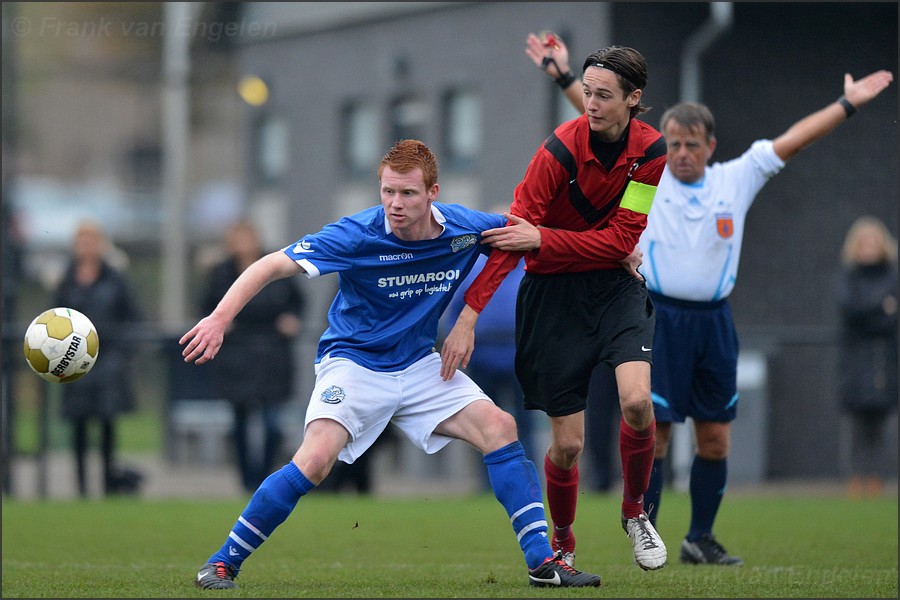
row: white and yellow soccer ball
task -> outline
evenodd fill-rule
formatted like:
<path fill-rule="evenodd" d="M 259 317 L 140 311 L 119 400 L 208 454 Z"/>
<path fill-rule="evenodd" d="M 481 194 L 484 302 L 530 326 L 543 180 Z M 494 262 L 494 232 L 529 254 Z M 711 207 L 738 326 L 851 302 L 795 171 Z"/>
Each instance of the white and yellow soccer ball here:
<path fill-rule="evenodd" d="M 36 317 L 27 328 L 24 340 L 24 352 L 27 363 L 34 372 L 42 378 L 52 383 L 67 383 L 80 379 L 92 369 L 98 357 L 99 351 L 99 338 L 96 328 L 87 316 L 71 308 L 59 307 L 47 310 Z"/>

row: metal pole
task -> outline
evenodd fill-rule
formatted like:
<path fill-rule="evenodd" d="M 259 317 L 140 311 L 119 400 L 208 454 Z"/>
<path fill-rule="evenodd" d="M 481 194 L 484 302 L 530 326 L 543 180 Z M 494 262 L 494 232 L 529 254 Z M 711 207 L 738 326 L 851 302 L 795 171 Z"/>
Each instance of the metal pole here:
<path fill-rule="evenodd" d="M 188 79 L 190 68 L 190 28 L 193 2 L 165 2 L 165 29 L 163 55 L 164 80 L 162 113 L 163 141 L 163 195 L 164 220 L 162 239 L 163 268 L 161 308 L 161 325 L 169 334 L 182 329 L 186 318 L 187 249 L 185 223 L 185 210 L 187 190 L 188 154 L 190 122 Z"/>
<path fill-rule="evenodd" d="M 47 497 L 49 492 L 49 473 L 51 425 L 51 405 L 54 399 L 58 397 L 58 386 L 63 384 L 54 384 L 42 382 L 39 397 L 40 404 L 39 409 L 39 432 L 38 449 L 36 458 L 37 474 L 37 496 L 42 499 Z"/>
<path fill-rule="evenodd" d="M 2 458 L 2 492 L 13 496 L 14 488 L 13 464 L 16 452 L 15 424 L 17 409 L 15 377 L 16 365 L 22 363 L 14 361 L 14 357 L 21 361 L 20 346 L 7 336 L 16 319 L 16 302 L 21 271 L 21 249 L 17 235 L 13 235 L 12 227 L 13 211 L 10 205 L 17 178 L 18 148 L 17 104 L 18 100 L 18 57 L 16 36 L 12 35 L 11 24 L 18 14 L 18 3 L 8 3 L 3 7 L 2 20 L 2 183 L 3 208 L 2 239 L 3 265 L 2 316 L 3 324 L 2 383 L 0 387 L 0 429 L 2 436 L 0 451 Z"/>
<path fill-rule="evenodd" d="M 710 2 L 710 17 L 686 42 L 681 61 L 681 88 L 680 101 L 702 102 L 702 91 L 701 54 L 707 50 L 718 37 L 731 27 L 733 20 L 733 7 L 731 2 Z"/>
<path fill-rule="evenodd" d="M 681 63 L 680 101 L 702 102 L 702 75 L 701 56 L 713 43 L 731 27 L 733 20 L 733 7 L 731 2 L 710 2 L 710 17 L 687 40 L 682 54 Z M 689 487 L 690 471 L 695 450 L 693 422 L 688 418 L 684 424 L 675 424 L 671 433 L 670 459 L 672 467 L 672 479 L 674 488 L 680 491 L 687 491 Z"/>

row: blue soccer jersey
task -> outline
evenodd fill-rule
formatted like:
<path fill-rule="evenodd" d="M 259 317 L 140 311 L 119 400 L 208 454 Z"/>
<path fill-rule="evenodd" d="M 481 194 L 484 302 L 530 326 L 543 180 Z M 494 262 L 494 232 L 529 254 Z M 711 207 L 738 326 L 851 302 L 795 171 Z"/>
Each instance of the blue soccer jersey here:
<path fill-rule="evenodd" d="M 309 278 L 338 272 L 339 289 L 328 312 L 329 326 L 319 340 L 316 363 L 327 355 L 344 357 L 374 371 L 396 371 L 406 368 L 433 349 L 437 334 L 439 318 L 481 253 L 488 253 L 491 247 L 480 244 L 482 230 L 505 226 L 506 220 L 502 215 L 481 212 L 459 205 L 434 202 L 431 212 L 444 231 L 436 238 L 409 242 L 399 239 L 391 231 L 381 204 L 339 220 L 283 249 L 284 253 L 304 268 Z"/>

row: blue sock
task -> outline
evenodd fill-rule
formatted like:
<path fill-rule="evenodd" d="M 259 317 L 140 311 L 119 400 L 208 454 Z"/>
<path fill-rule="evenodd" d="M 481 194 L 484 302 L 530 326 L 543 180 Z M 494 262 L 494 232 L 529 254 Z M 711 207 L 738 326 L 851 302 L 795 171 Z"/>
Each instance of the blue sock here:
<path fill-rule="evenodd" d="M 289 516 L 299 499 L 315 487 L 302 473 L 293 462 L 288 462 L 284 467 L 268 476 L 258 488 L 241 514 L 222 547 L 208 559 L 209 563 L 222 561 L 239 569 L 244 560 L 265 541 L 272 532 Z"/>
<path fill-rule="evenodd" d="M 691 522 L 687 537 L 688 541 L 697 541 L 703 534 L 711 534 L 714 522 L 725 491 L 727 475 L 727 460 L 707 460 L 695 455 L 692 465 L 689 485 L 691 501 Z"/>
<path fill-rule="evenodd" d="M 527 459 L 522 445 L 518 440 L 504 447 L 489 453 L 484 456 L 490 482 L 496 497 L 506 510 L 511 522 L 529 569 L 535 568 L 553 555 L 547 535 L 548 526 L 543 503 L 543 495 L 537 471 L 533 462 Z"/>
<path fill-rule="evenodd" d="M 648 487 L 644 494 L 644 510 L 647 514 L 650 521 L 655 527 L 660 504 L 665 477 L 665 459 L 654 459 Z"/>

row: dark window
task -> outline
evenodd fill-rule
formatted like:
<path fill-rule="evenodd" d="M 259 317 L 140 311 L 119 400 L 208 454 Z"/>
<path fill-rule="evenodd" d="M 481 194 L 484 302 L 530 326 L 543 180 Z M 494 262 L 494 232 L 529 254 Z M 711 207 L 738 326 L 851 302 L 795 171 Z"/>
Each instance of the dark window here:
<path fill-rule="evenodd" d="M 443 160 L 449 168 L 465 171 L 471 171 L 475 169 L 479 151 L 482 141 L 482 111 L 481 96 L 473 90 L 461 89 L 455 89 L 450 91 L 445 95 L 443 105 Z"/>
<path fill-rule="evenodd" d="M 383 153 L 379 128 L 379 119 L 378 110 L 373 104 L 361 101 L 353 101 L 344 106 L 341 119 L 342 127 L 342 161 L 346 172 L 351 176 L 358 177 L 369 175 L 374 172 Z"/>

